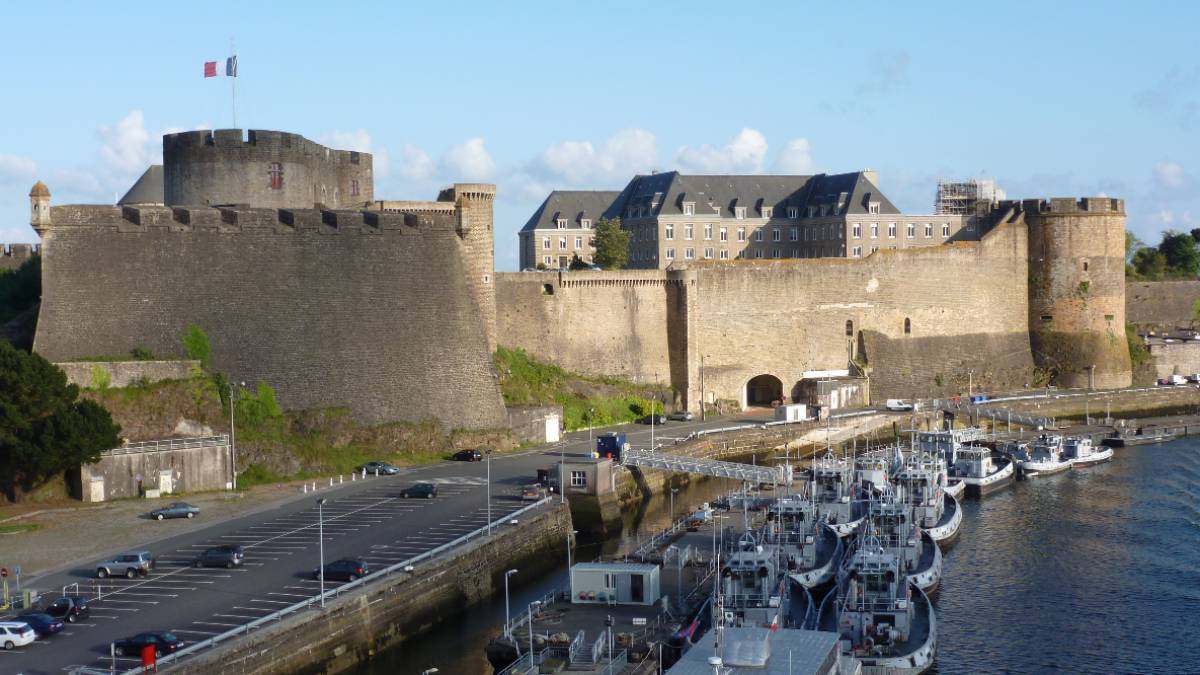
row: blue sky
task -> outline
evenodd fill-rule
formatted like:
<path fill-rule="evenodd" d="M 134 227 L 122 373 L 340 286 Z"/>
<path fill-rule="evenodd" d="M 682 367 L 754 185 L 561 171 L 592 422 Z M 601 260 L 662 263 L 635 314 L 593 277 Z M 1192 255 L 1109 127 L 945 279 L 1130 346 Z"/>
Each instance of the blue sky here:
<path fill-rule="evenodd" d="M 1200 61 L 1194 48 L 1200 3 L 855 3 L 387 3 L 207 3 L 189 8 L 166 3 L 48 3 L 6 5 L 0 35 L 4 124 L 0 125 L 0 242 L 36 241 L 28 222 L 28 187 L 39 177 L 51 187 L 54 203 L 109 202 L 160 156 L 163 131 L 231 126 L 229 80 L 202 78 L 202 62 L 226 57 L 234 41 L 241 65 L 237 94 L 239 126 L 295 131 L 330 145 L 376 152 L 377 197 L 432 198 L 439 186 L 463 179 L 497 182 L 496 255 L 499 269 L 516 268 L 516 232 L 551 188 L 617 189 L 637 172 L 678 169 L 700 173 L 878 170 L 882 189 L 905 211 L 930 211 L 937 177 L 996 177 L 1011 197 L 1106 195 L 1126 198 L 1130 229 L 1154 242 L 1163 228 L 1200 228 Z"/>

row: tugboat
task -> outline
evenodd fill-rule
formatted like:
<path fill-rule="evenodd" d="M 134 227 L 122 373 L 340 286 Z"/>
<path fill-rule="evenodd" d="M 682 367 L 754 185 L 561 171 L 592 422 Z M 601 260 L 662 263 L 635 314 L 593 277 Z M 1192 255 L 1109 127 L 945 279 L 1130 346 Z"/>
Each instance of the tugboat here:
<path fill-rule="evenodd" d="M 914 675 L 926 671 L 934 663 L 937 639 L 935 614 L 928 596 L 905 578 L 899 556 L 884 547 L 879 539 L 871 536 L 860 536 L 839 574 L 838 588 L 825 598 L 820 608 L 817 623 L 818 630 L 838 632 L 842 639 L 842 653 L 858 661 L 864 673 L 895 675 Z"/>
<path fill-rule="evenodd" d="M 957 499 L 944 491 L 937 481 L 937 458 L 925 452 L 915 452 L 906 459 L 904 467 L 895 477 L 897 499 L 911 508 L 914 525 L 924 529 L 941 546 L 948 546 L 959 533 L 962 520 L 962 510 Z"/>
<path fill-rule="evenodd" d="M 1109 447 L 1096 448 L 1090 438 L 1070 437 L 1063 442 L 1063 457 L 1070 460 L 1072 468 L 1080 468 L 1108 461 L 1113 457 L 1113 449 Z"/>
<path fill-rule="evenodd" d="M 835 457 L 830 449 L 824 457 L 815 462 L 813 470 L 812 495 L 816 515 L 821 518 L 841 537 L 848 536 L 863 520 L 866 513 L 853 479 L 853 471 L 848 459 Z"/>
<path fill-rule="evenodd" d="M 942 573 L 942 556 L 940 548 L 927 531 L 922 530 L 913 523 L 908 506 L 897 501 L 892 490 L 886 490 L 879 500 L 872 502 L 868 523 L 865 527 L 869 534 L 878 538 L 883 547 L 896 553 L 900 558 L 903 571 L 909 581 L 926 593 L 932 595 L 940 584 Z"/>
<path fill-rule="evenodd" d="M 786 596 L 779 568 L 779 545 L 764 542 L 765 537 L 748 530 L 738 538 L 733 550 L 722 562 L 720 592 L 718 600 L 726 625 L 743 626 L 769 626 L 776 621 Z"/>
<path fill-rule="evenodd" d="M 988 448 L 980 446 L 965 446 L 959 449 L 957 461 L 951 470 L 951 475 L 957 476 L 964 483 L 968 496 L 981 497 L 1013 482 L 1015 471 L 1014 461 L 1006 458 L 996 458 Z"/>
<path fill-rule="evenodd" d="M 1063 437 L 1050 434 L 1041 434 L 1028 450 L 1027 457 L 1017 460 L 1017 465 L 1023 478 L 1059 473 L 1070 468 L 1072 464 L 1071 460 L 1063 457 Z"/>
<path fill-rule="evenodd" d="M 779 540 L 788 575 L 792 581 L 805 589 L 813 589 L 833 580 L 843 549 L 841 538 L 829 527 L 814 517 L 813 506 L 808 499 L 791 497 L 777 500 L 775 508 L 779 516 Z"/>
<path fill-rule="evenodd" d="M 919 432 L 917 436 L 916 449 L 924 452 L 933 454 L 941 458 L 947 468 L 952 467 L 957 463 L 958 453 L 963 447 L 972 447 L 967 444 L 986 439 L 986 432 L 978 427 L 969 427 L 962 429 L 948 429 L 936 431 Z M 944 491 L 959 499 L 964 493 L 966 485 L 962 480 L 952 475 L 947 475 L 943 485 Z"/>

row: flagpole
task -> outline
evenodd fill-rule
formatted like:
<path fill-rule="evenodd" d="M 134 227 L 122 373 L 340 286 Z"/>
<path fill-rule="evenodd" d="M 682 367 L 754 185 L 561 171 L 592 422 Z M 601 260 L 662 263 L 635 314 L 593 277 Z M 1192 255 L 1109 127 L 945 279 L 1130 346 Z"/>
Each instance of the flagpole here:
<path fill-rule="evenodd" d="M 236 52 L 233 39 L 231 39 L 231 45 L 230 50 L 235 70 L 230 74 L 231 84 L 231 104 L 233 127 L 235 129 L 239 128 L 236 119 L 236 82 L 237 78 L 236 71 Z"/>

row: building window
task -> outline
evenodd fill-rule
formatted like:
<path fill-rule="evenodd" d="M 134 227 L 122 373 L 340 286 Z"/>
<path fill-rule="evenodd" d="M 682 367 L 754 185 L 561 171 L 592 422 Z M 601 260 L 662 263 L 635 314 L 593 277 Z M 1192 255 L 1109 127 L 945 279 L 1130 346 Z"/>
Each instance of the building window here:
<path fill-rule="evenodd" d="M 942 224 L 942 237 L 950 237 L 950 226 L 947 224 Z"/>
<path fill-rule="evenodd" d="M 1088 260 L 1087 262 L 1086 260 L 1082 262 L 1083 267 L 1083 271 L 1088 271 L 1089 265 Z"/>
<path fill-rule="evenodd" d="M 706 247 L 704 250 L 704 259 L 712 259 L 714 256 L 714 248 L 710 247 Z"/>
<path fill-rule="evenodd" d="M 721 227 L 719 230 L 719 240 L 722 242 L 728 242 L 728 231 L 726 227 Z"/>
<path fill-rule="evenodd" d="M 683 215 L 694 215 L 694 202 L 685 202 L 683 205 Z"/>
<path fill-rule="evenodd" d="M 579 236 L 575 237 L 575 248 L 578 249 L 582 248 L 583 244 L 583 238 Z"/>
<path fill-rule="evenodd" d="M 925 238 L 931 238 L 933 233 L 932 225 L 928 223 L 924 225 L 925 234 Z"/>
<path fill-rule="evenodd" d="M 673 260 L 675 257 L 675 248 L 666 248 L 665 253 L 665 259 L 669 260 Z"/>
<path fill-rule="evenodd" d="M 773 228 L 773 241 L 777 242 L 781 241 L 781 231 L 777 228 Z"/>
<path fill-rule="evenodd" d="M 791 257 L 794 258 L 799 258 L 800 256 L 800 249 L 795 247 L 791 249 Z"/>
<path fill-rule="evenodd" d="M 578 471 L 572 470 L 570 477 L 570 485 L 574 488 L 585 488 L 587 485 L 587 477 L 585 471 Z"/>
<path fill-rule="evenodd" d="M 351 179 L 351 196 L 360 196 L 360 187 L 358 179 Z"/>
<path fill-rule="evenodd" d="M 754 232 L 754 241 L 759 242 L 763 242 L 763 233 L 761 229 Z"/>
<path fill-rule="evenodd" d="M 880 202 L 869 202 L 869 214 L 879 214 L 880 210 Z"/>
<path fill-rule="evenodd" d="M 694 236 L 694 225 L 688 223 L 685 227 L 685 240 L 693 240 Z"/>
<path fill-rule="evenodd" d="M 754 253 L 755 253 L 754 257 L 759 259 L 763 258 L 763 250 L 761 249 L 756 249 Z"/>
<path fill-rule="evenodd" d="M 281 163 L 277 162 L 272 162 L 269 166 L 269 185 L 270 189 L 279 190 L 283 188 L 283 168 Z"/>
<path fill-rule="evenodd" d="M 728 259 L 728 250 L 724 249 L 720 249 L 719 256 L 721 260 L 725 260 Z"/>
<path fill-rule="evenodd" d="M 910 319 L 906 317 L 904 321 L 904 334 L 911 334 L 911 323 Z"/>
<path fill-rule="evenodd" d="M 737 233 L 737 240 L 740 242 L 746 242 L 746 229 L 743 227 L 739 227 Z"/>
<path fill-rule="evenodd" d="M 852 237 L 855 239 L 861 239 L 861 223 L 852 223 Z"/>
<path fill-rule="evenodd" d="M 745 219 L 746 207 L 742 206 L 737 206 L 739 207 L 735 207 L 735 217 L 738 219 Z"/>
<path fill-rule="evenodd" d="M 562 250 L 566 250 L 567 248 L 567 242 L 566 238 L 559 238 L 558 243 L 559 241 L 559 249 Z"/>
<path fill-rule="evenodd" d="M 861 257 L 862 253 L 862 246 L 854 246 L 852 249 L 852 255 L 855 257 Z"/>
<path fill-rule="evenodd" d="M 878 238 L 879 230 L 878 223 L 870 223 L 870 238 L 874 239 Z"/>
<path fill-rule="evenodd" d="M 769 219 L 773 217 L 773 207 L 762 207 L 762 218 Z"/>
<path fill-rule="evenodd" d="M 674 224 L 667 224 L 665 227 L 665 240 L 674 240 Z"/>
<path fill-rule="evenodd" d="M 870 250 L 870 253 L 874 253 L 878 251 L 878 246 L 872 246 Z"/>
<path fill-rule="evenodd" d="M 544 237 L 542 242 L 542 246 L 543 250 L 551 250 L 551 239 L 548 237 Z"/>
<path fill-rule="evenodd" d="M 787 207 L 787 217 L 790 219 L 794 219 L 798 218 L 798 207 Z"/>
<path fill-rule="evenodd" d="M 694 248 L 685 248 L 685 259 L 690 260 L 695 258 Z"/>
<path fill-rule="evenodd" d="M 847 320 L 845 324 L 845 335 L 848 337 L 853 337 L 853 320 Z"/>
<path fill-rule="evenodd" d="M 911 239 L 915 237 L 915 224 L 909 222 L 906 227 L 906 234 L 907 238 Z"/>
<path fill-rule="evenodd" d="M 711 240 L 712 238 L 713 224 L 706 224 L 704 227 L 704 240 Z"/>
<path fill-rule="evenodd" d="M 550 256 L 544 256 L 543 259 L 543 264 L 548 267 L 551 265 L 552 261 L 552 257 Z"/>
<path fill-rule="evenodd" d="M 888 223 L 888 238 L 896 238 L 896 223 Z"/>
<path fill-rule="evenodd" d="M 807 208 L 807 217 L 812 218 L 816 216 L 817 206 L 813 205 L 809 205 Z"/>
<path fill-rule="evenodd" d="M 773 249 L 773 257 L 777 259 L 782 257 L 781 256 L 781 249 L 777 248 Z"/>
<path fill-rule="evenodd" d="M 794 227 L 789 228 L 789 233 L 790 241 L 794 242 L 799 240 L 799 231 L 797 227 L 793 226 Z"/>

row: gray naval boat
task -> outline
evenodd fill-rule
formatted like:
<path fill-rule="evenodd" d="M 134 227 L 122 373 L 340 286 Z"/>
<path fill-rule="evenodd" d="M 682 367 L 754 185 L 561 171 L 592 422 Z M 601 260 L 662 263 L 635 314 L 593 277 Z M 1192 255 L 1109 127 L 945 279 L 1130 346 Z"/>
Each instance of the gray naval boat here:
<path fill-rule="evenodd" d="M 914 524 L 926 531 L 941 546 L 949 545 L 958 535 L 962 521 L 962 509 L 957 499 L 944 491 L 938 481 L 939 457 L 925 452 L 914 452 L 905 458 L 904 467 L 893 477 L 897 499 L 911 508 Z"/>
<path fill-rule="evenodd" d="M 872 502 L 867 522 L 863 525 L 863 532 L 878 539 L 883 547 L 896 553 L 900 559 L 903 571 L 909 581 L 928 594 L 934 594 L 940 584 L 943 563 L 941 550 L 928 531 L 920 529 L 913 521 L 910 507 L 897 500 L 893 490 L 887 489 L 881 494 L 879 499 Z"/>
<path fill-rule="evenodd" d="M 781 619 L 797 623 L 796 627 L 806 627 L 814 621 L 815 606 L 806 587 L 789 587 L 782 572 L 782 549 L 778 542 L 770 542 L 771 537 L 764 531 L 747 531 L 741 535 L 722 556 L 719 591 L 715 600 L 718 614 L 727 626 L 778 627 Z"/>
<path fill-rule="evenodd" d="M 916 450 L 933 454 L 941 458 L 947 472 L 942 483 L 945 491 L 956 498 L 961 498 L 967 486 L 961 479 L 949 473 L 949 469 L 957 464 L 959 451 L 987 438 L 986 431 L 977 427 L 968 427 L 961 429 L 945 429 L 937 431 L 918 432 L 914 445 Z"/>
<path fill-rule="evenodd" d="M 1072 467 L 1072 460 L 1063 456 L 1063 440 L 1062 436 L 1051 434 L 1041 434 L 1031 445 L 1024 448 L 1017 447 L 1014 452 L 1013 457 L 1022 478 L 1049 475 L 1067 470 Z"/>
<path fill-rule="evenodd" d="M 832 581 L 841 558 L 843 547 L 841 539 L 832 529 L 816 518 L 814 505 L 809 499 L 798 496 L 781 498 L 772 507 L 778 518 L 778 540 L 787 574 L 793 582 L 807 589 L 812 589 Z"/>
<path fill-rule="evenodd" d="M 817 516 L 842 537 L 849 535 L 863 520 L 866 510 L 857 483 L 854 478 L 853 466 L 849 458 L 840 458 L 833 455 L 832 450 L 828 450 L 825 456 L 814 461 L 810 489 Z"/>
<path fill-rule="evenodd" d="M 926 671 L 933 665 L 937 648 L 936 616 L 928 596 L 908 580 L 903 571 L 903 564 L 896 552 L 885 547 L 880 539 L 867 534 L 859 534 L 847 553 L 835 591 L 828 594 L 820 606 L 816 627 L 820 631 L 832 631 L 840 634 L 842 655 L 858 661 L 862 673 L 873 675 L 912 675 Z"/>
<path fill-rule="evenodd" d="M 1015 475 L 1015 463 L 1007 457 L 995 457 L 990 449 L 982 446 L 964 446 L 957 452 L 957 461 L 951 469 L 951 475 L 959 478 L 966 485 L 966 493 L 970 496 L 981 497 L 1013 483 Z"/>

